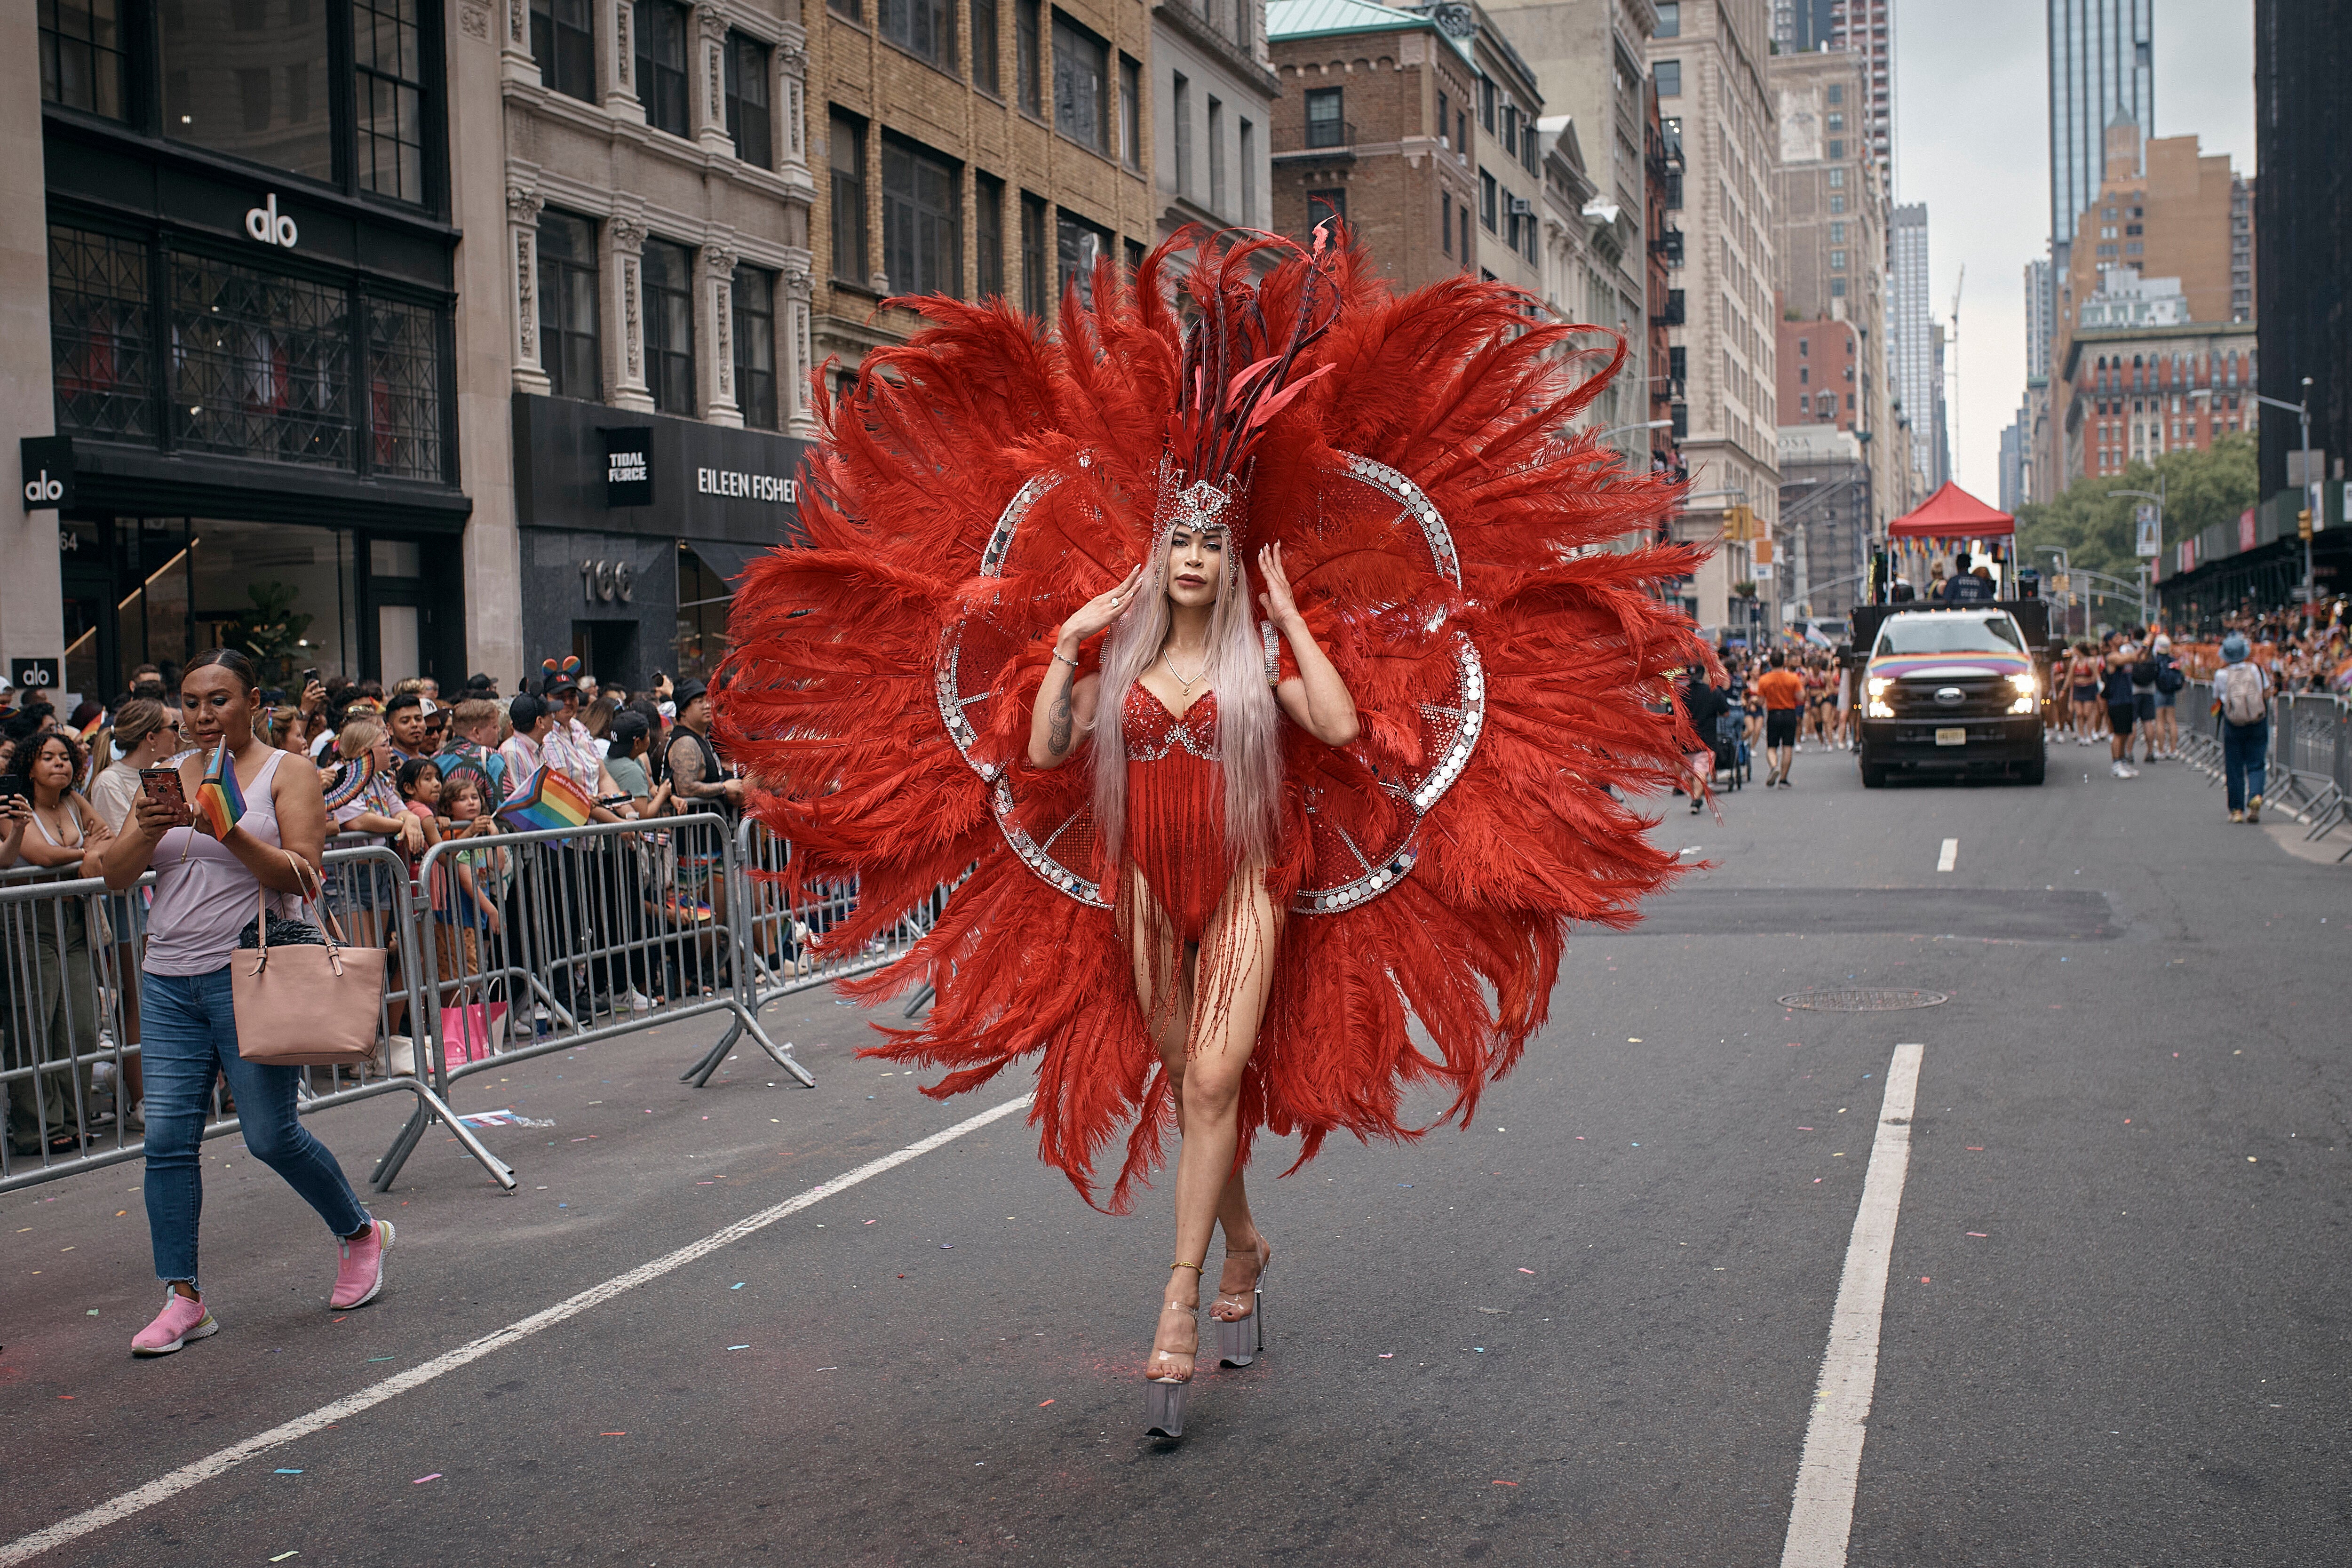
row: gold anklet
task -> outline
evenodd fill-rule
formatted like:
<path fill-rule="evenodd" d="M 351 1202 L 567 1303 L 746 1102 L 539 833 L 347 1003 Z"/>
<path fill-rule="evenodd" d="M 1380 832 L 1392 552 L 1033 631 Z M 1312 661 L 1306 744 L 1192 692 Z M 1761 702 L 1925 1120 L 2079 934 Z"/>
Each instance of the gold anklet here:
<path fill-rule="evenodd" d="M 1198 1274 L 1202 1272 L 1202 1265 L 1180 1261 L 1175 1261 L 1171 1264 L 1171 1268 L 1192 1268 Z"/>

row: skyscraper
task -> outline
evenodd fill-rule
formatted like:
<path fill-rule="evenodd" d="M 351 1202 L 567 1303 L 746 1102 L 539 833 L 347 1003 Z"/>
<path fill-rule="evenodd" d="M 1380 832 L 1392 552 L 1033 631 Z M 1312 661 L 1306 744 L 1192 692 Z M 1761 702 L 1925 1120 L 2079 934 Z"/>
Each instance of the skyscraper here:
<path fill-rule="evenodd" d="M 1833 28 L 1832 10 L 1843 9 L 1833 0 L 1774 0 L 1772 24 L 1774 46 L 1780 55 L 1811 52 L 1822 46 L 1830 46 Z"/>
<path fill-rule="evenodd" d="M 2024 266 L 2026 366 L 2028 377 L 2048 376 L 2054 326 L 2054 310 L 2052 267 L 2048 259 L 2033 259 Z"/>
<path fill-rule="evenodd" d="M 1868 74 L 1871 93 L 1866 119 L 1861 123 L 1880 166 L 1882 182 L 1892 191 L 1892 127 L 1891 100 L 1892 22 L 1890 0 L 1832 0 L 1828 47 L 1861 56 Z"/>
<path fill-rule="evenodd" d="M 2152 0 L 2047 0 L 2052 245 L 2062 258 L 2082 212 L 2096 199 L 2105 170 L 2105 131 L 2117 118 L 2129 120 L 2146 135 L 2153 132 Z"/>
<path fill-rule="evenodd" d="M 1948 477 L 1948 463 L 1941 450 L 1939 338 L 1932 310 L 1927 205 L 1917 203 L 1895 206 L 1891 228 L 1893 319 L 1890 339 L 1890 381 L 1910 421 L 1913 448 L 1912 464 L 1919 490 L 1931 491 Z"/>

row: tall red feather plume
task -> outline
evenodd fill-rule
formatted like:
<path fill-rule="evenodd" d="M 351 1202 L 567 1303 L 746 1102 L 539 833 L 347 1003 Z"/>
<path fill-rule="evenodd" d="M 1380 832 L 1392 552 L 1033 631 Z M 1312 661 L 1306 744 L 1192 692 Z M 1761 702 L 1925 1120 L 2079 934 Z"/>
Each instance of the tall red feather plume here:
<path fill-rule="evenodd" d="M 1663 789 L 1697 744 L 1669 690 L 1669 674 L 1694 657 L 1695 628 L 1653 592 L 1699 563 L 1694 546 L 1612 547 L 1631 534 L 1651 539 L 1680 493 L 1590 440 L 1560 435 L 1624 363 L 1579 345 L 1601 329 L 1538 321 L 1519 291 L 1459 278 L 1398 297 L 1346 239 L 1311 253 L 1269 237 L 1218 247 L 1190 235 L 1160 247 L 1126 282 L 1098 267 L 1090 309 L 1066 292 L 1056 338 L 1002 302 L 898 300 L 929 322 L 911 342 L 871 353 L 845 398 L 813 377 L 824 441 L 810 459 L 800 515 L 806 543 L 755 562 L 734 601 L 727 675 L 714 699 L 719 738 L 753 773 L 761 818 L 793 843 L 793 886 L 856 878 L 859 907 L 828 942 L 852 947 L 962 878 L 930 933 L 902 961 L 843 988 L 872 1002 L 930 982 L 937 998 L 919 1027 L 896 1031 L 875 1053 L 947 1073 L 926 1091 L 942 1097 L 977 1087 L 1034 1054 L 1041 1152 L 1095 1203 L 1094 1167 L 1127 1130 L 1108 1206 L 1121 1210 L 1160 1154 L 1172 1113 L 1110 916 L 1053 889 L 1010 852 L 993 822 L 983 784 L 944 732 L 932 682 L 943 633 L 983 599 L 1036 640 L 1002 676 L 992 747 L 1017 756 L 1054 626 L 1141 558 L 1162 454 L 1200 478 L 1251 468 L 1236 547 L 1284 540 L 1301 605 L 1367 720 L 1357 745 L 1338 753 L 1295 731 L 1286 741 L 1290 784 L 1373 791 L 1377 770 L 1418 761 L 1410 706 L 1441 646 L 1401 643 L 1349 610 L 1370 596 L 1442 610 L 1475 640 L 1486 674 L 1486 725 L 1466 769 L 1423 822 L 1420 863 L 1394 889 L 1341 913 L 1290 918 L 1242 1102 L 1242 1159 L 1259 1131 L 1302 1138 L 1302 1163 L 1333 1133 L 1411 1139 L 1404 1096 L 1425 1086 L 1444 1097 L 1431 1123 L 1468 1116 L 1543 1022 L 1568 931 L 1575 921 L 1622 928 L 1678 868 L 1622 795 Z M 1370 456 L 1414 479 L 1447 519 L 1460 560 L 1459 589 L 1346 518 L 1310 527 L 1318 486 L 1341 451 Z M 1078 477 L 1087 453 L 1101 494 L 1134 499 L 1109 519 L 1040 505 L 1004 576 L 979 577 L 981 552 L 1012 495 L 1042 472 Z M 1040 799 L 1082 800 L 1085 767 L 1040 773 L 1016 763 L 1015 787 Z M 1171 307 L 1171 264 L 1188 247 L 1192 326 Z M 1252 258 L 1272 248 L 1282 258 L 1260 283 Z"/>

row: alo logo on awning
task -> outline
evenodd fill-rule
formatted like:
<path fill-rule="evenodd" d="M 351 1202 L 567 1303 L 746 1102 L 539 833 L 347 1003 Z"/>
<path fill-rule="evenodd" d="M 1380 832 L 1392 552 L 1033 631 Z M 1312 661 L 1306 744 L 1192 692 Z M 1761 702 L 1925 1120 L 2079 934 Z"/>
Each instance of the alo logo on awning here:
<path fill-rule="evenodd" d="M 299 231 L 292 217 L 278 214 L 275 193 L 269 193 L 264 205 L 249 210 L 245 216 L 245 227 L 249 236 L 258 242 L 287 248 L 296 247 Z"/>

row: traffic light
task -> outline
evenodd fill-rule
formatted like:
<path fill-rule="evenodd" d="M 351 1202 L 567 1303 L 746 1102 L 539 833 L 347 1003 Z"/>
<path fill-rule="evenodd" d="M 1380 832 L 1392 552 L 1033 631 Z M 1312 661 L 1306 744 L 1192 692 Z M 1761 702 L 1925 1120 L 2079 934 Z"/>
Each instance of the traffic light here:
<path fill-rule="evenodd" d="M 2307 542 L 2314 538 L 2313 515 L 2308 508 L 2300 510 L 2298 514 L 2298 539 Z"/>

